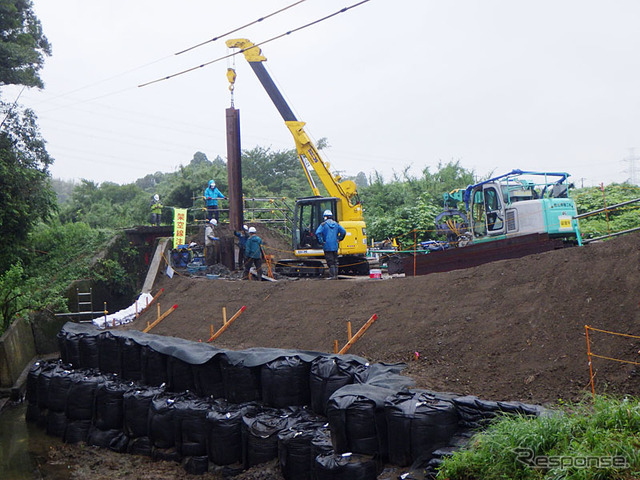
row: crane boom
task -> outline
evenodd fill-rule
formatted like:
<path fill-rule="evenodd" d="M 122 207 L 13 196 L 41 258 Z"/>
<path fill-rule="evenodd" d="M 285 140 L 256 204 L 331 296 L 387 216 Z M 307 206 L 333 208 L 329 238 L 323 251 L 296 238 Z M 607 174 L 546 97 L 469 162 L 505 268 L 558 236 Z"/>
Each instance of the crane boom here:
<path fill-rule="evenodd" d="M 282 117 L 294 138 L 299 160 L 304 170 L 314 195 L 319 196 L 320 192 L 309 171 L 309 167 L 313 168 L 328 193 L 340 200 L 338 218 L 345 220 L 363 220 L 362 209 L 357 192 L 356 184 L 351 180 L 341 181 L 340 176 L 331 173 L 329 163 L 323 160 L 318 151 L 304 129 L 306 123 L 298 120 L 264 66 L 266 60 L 259 47 L 246 39 L 230 39 L 225 44 L 230 48 L 239 48 L 248 62 Z"/>

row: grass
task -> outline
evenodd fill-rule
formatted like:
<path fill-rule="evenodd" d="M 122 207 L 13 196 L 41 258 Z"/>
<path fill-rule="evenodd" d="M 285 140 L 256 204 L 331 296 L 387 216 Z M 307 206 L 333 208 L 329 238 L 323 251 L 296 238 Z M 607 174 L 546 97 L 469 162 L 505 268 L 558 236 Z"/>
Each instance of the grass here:
<path fill-rule="evenodd" d="M 503 416 L 482 432 L 475 435 L 467 448 L 456 453 L 445 461 L 438 473 L 438 480 L 534 480 L 628 480 L 640 478 L 640 400 L 632 398 L 613 398 L 600 396 L 575 404 L 566 404 L 552 414 L 538 417 L 514 416 Z"/>

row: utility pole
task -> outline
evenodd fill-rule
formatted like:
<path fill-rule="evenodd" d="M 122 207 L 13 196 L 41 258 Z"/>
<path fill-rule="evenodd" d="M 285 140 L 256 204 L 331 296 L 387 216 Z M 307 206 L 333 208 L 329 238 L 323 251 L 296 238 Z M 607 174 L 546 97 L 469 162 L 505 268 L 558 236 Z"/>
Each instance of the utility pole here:
<path fill-rule="evenodd" d="M 629 175 L 628 179 L 629 183 L 634 185 L 638 185 L 638 161 L 640 161 L 640 156 L 635 154 L 635 148 L 629 148 L 629 155 L 622 161 L 629 163 L 629 167 L 625 170 Z"/>

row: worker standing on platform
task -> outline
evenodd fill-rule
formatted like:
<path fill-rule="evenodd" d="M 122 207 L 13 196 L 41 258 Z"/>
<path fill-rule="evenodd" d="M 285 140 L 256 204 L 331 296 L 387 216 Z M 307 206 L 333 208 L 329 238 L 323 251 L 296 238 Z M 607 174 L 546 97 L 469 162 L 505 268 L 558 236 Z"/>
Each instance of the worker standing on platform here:
<path fill-rule="evenodd" d="M 217 242 L 219 238 L 215 236 L 215 232 L 214 228 L 217 224 L 216 219 L 211 219 L 207 224 L 205 231 L 205 261 L 206 265 L 212 265 L 218 262 Z"/>
<path fill-rule="evenodd" d="M 322 244 L 325 255 L 325 259 L 329 270 L 330 279 L 338 279 L 338 256 L 339 242 L 345 238 L 346 230 L 340 224 L 333 219 L 333 213 L 329 210 L 325 210 L 323 214 L 324 220 L 315 231 L 318 241 Z"/>
<path fill-rule="evenodd" d="M 255 265 L 257 279 L 262 280 L 262 272 L 261 268 L 263 255 L 262 246 L 262 239 L 257 234 L 256 227 L 251 227 L 248 229 L 249 237 L 246 242 L 245 247 L 244 279 L 249 279 L 250 270 L 252 265 Z"/>
<path fill-rule="evenodd" d="M 207 210 L 207 219 L 210 220 L 214 218 L 217 221 L 219 221 L 218 203 L 218 198 L 227 199 L 221 191 L 217 188 L 214 180 L 210 180 L 208 186 L 204 192 L 204 197 Z"/>
<path fill-rule="evenodd" d="M 161 219 L 161 215 L 163 207 L 162 203 L 160 202 L 160 198 L 158 194 L 155 194 L 152 199 L 150 206 L 151 212 L 151 224 L 155 226 L 160 226 Z"/>

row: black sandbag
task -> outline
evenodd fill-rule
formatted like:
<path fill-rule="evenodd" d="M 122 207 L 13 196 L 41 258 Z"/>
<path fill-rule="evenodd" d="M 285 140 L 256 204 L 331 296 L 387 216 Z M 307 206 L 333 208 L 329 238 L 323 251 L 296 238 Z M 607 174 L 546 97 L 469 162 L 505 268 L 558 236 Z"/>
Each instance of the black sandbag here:
<path fill-rule="evenodd" d="M 253 412 L 243 415 L 242 422 L 243 464 L 245 469 L 277 458 L 278 454 L 278 433 L 295 425 L 301 419 L 287 410 L 272 410 L 270 409 L 262 412 Z"/>
<path fill-rule="evenodd" d="M 58 412 L 65 412 L 67 403 L 67 395 L 72 383 L 73 371 L 67 370 L 60 365 L 52 370 L 50 380 L 48 392 L 48 402 L 47 400 L 48 409 Z"/>
<path fill-rule="evenodd" d="M 215 399 L 224 398 L 225 394 L 224 385 L 220 363 L 220 356 L 215 356 L 206 363 L 198 365 L 193 365 L 193 370 L 195 381 L 195 387 L 197 395 L 211 397 Z"/>
<path fill-rule="evenodd" d="M 313 465 L 316 455 L 325 455 L 334 453 L 333 448 L 331 437 L 331 432 L 327 423 L 321 428 L 317 429 L 313 438 L 311 442 L 312 453 L 312 458 L 311 465 Z"/>
<path fill-rule="evenodd" d="M 448 444 L 458 428 L 458 416 L 455 406 L 450 402 L 437 399 L 427 391 L 405 391 L 389 397 L 385 401 L 385 416 L 388 428 L 389 462 L 395 465 L 409 466 L 420 456 L 428 454 L 437 448 Z"/>
<path fill-rule="evenodd" d="M 88 445 L 97 446 L 103 448 L 109 448 L 112 443 L 116 443 L 123 435 L 122 431 L 118 429 L 114 429 L 104 430 L 100 429 L 95 426 L 92 426 L 89 431 L 86 442 Z M 126 445 L 125 450 L 126 452 Z"/>
<path fill-rule="evenodd" d="M 314 465 L 314 475 L 317 480 L 375 480 L 377 477 L 377 464 L 371 456 L 348 453 L 344 454 L 338 454 L 320 455 L 316 457 Z"/>
<path fill-rule="evenodd" d="M 47 414 L 46 419 L 46 431 L 47 435 L 63 438 L 65 434 L 66 429 L 68 422 L 65 412 L 55 411 L 50 410 Z"/>
<path fill-rule="evenodd" d="M 30 423 L 34 423 L 40 420 L 41 411 L 37 404 L 38 403 L 28 403 L 25 414 L 25 421 Z"/>
<path fill-rule="evenodd" d="M 119 337 L 120 349 L 122 361 L 121 370 L 122 378 L 126 381 L 140 381 L 142 378 L 141 346 L 132 339 L 127 337 Z"/>
<path fill-rule="evenodd" d="M 291 428 L 278 432 L 278 458 L 281 471 L 285 480 L 311 480 L 312 463 L 315 458 L 313 454 L 312 442 L 317 435 L 318 430 L 322 428 L 322 424 L 307 422 L 299 422 Z"/>
<path fill-rule="evenodd" d="M 82 335 L 70 332 L 68 332 L 63 336 L 64 348 L 64 355 L 62 358 L 63 363 L 71 364 L 74 368 L 81 368 L 80 347 L 80 339 Z"/>
<path fill-rule="evenodd" d="M 51 379 L 59 367 L 57 363 L 53 362 L 48 362 L 46 363 L 42 363 L 41 368 L 36 380 L 36 391 L 37 403 L 41 410 L 48 408 L 49 386 L 50 388 Z"/>
<path fill-rule="evenodd" d="M 184 457 L 201 457 L 207 455 L 207 448 L 208 424 L 206 420 L 207 413 L 211 410 L 212 404 L 194 396 L 179 399 L 174 403 L 176 432 L 175 442 L 178 453 Z"/>
<path fill-rule="evenodd" d="M 68 391 L 66 407 L 66 411 L 67 417 L 71 420 L 92 420 L 94 412 L 95 393 L 99 384 L 105 382 L 105 377 L 101 375 L 92 373 L 88 371 L 77 371 L 71 374 L 72 381 Z"/>
<path fill-rule="evenodd" d="M 99 356 L 99 368 L 102 373 L 114 373 L 120 375 L 122 370 L 122 362 L 119 338 L 110 332 L 103 332 L 97 335 L 97 339 Z"/>
<path fill-rule="evenodd" d="M 283 408 L 289 406 L 307 405 L 310 401 L 310 387 L 309 382 L 310 364 L 295 356 L 278 358 L 265 364 L 261 368 L 261 375 L 262 399 L 265 405 L 276 408 Z"/>
<path fill-rule="evenodd" d="M 167 355 L 159 352 L 146 345 L 141 347 L 141 380 L 145 385 L 154 386 L 159 386 L 168 382 L 167 367 Z"/>
<path fill-rule="evenodd" d="M 149 436 L 154 447 L 160 449 L 167 449 L 175 447 L 175 411 L 174 404 L 176 401 L 176 397 L 167 393 L 155 396 L 151 402 L 149 410 Z"/>
<path fill-rule="evenodd" d="M 212 463 L 223 466 L 238 463 L 242 461 L 242 418 L 245 413 L 256 408 L 255 406 L 244 406 L 232 404 L 210 410 L 206 415 L 206 419 L 208 435 L 208 440 L 207 445 L 209 458 Z"/>
<path fill-rule="evenodd" d="M 171 356 L 167 357 L 167 372 L 168 376 L 167 387 L 168 391 L 179 393 L 189 391 L 195 392 L 195 380 L 192 365 L 178 358 Z"/>
<path fill-rule="evenodd" d="M 115 381 L 111 380 L 101 384 L 97 387 L 95 397 L 95 410 L 94 423 L 97 428 L 104 430 L 116 429 L 123 430 L 124 415 L 123 398 L 124 393 L 132 387 L 119 381 Z"/>
<path fill-rule="evenodd" d="M 26 387 L 25 392 L 25 397 L 29 404 L 37 404 L 37 389 L 38 377 L 43 369 L 45 363 L 41 361 L 37 361 L 31 366 L 27 375 Z"/>
<path fill-rule="evenodd" d="M 64 434 L 63 441 L 67 443 L 73 444 L 81 442 L 85 442 L 88 436 L 89 431 L 92 425 L 90 420 L 69 420 Z"/>
<path fill-rule="evenodd" d="M 327 356 L 318 358 L 312 362 L 310 370 L 310 399 L 311 409 L 315 412 L 322 415 L 326 415 L 326 404 L 331 395 L 340 388 L 354 382 L 354 376 L 359 364 L 352 362 L 348 362 L 338 357 Z"/>
<path fill-rule="evenodd" d="M 244 366 L 243 362 L 231 362 L 224 354 L 220 359 L 221 370 L 224 383 L 225 397 L 229 402 L 240 404 L 260 400 L 261 396 L 260 377 L 260 367 L 248 367 Z"/>
<path fill-rule="evenodd" d="M 165 391 L 161 388 L 155 387 L 143 387 L 141 388 L 128 390 L 123 393 L 123 410 L 124 418 L 123 425 L 125 434 L 130 438 L 147 437 L 149 433 L 148 422 L 148 416 L 152 399 L 157 395 Z"/>
<path fill-rule="evenodd" d="M 388 455 L 387 436 L 387 426 L 384 414 L 384 401 L 387 396 L 397 393 L 396 391 L 375 386 L 354 384 L 343 387 L 332 395 L 327 404 L 327 415 L 332 435 L 332 442 L 336 453 L 340 454 L 350 452 L 371 455 L 378 455 L 384 459 Z"/>
<path fill-rule="evenodd" d="M 358 383 L 390 389 L 398 391 L 413 386 L 415 382 L 411 378 L 401 375 L 402 370 L 407 367 L 405 363 L 390 364 L 379 362 L 379 363 L 359 365 L 356 369 L 354 383 Z"/>
<path fill-rule="evenodd" d="M 205 454 L 205 456 L 194 456 L 183 458 L 182 465 L 186 472 L 187 473 L 193 475 L 201 475 L 208 472 L 208 458 Z"/>
<path fill-rule="evenodd" d="M 127 445 L 127 453 L 135 455 L 142 455 L 151 457 L 152 451 L 152 446 L 150 438 L 146 436 L 142 436 L 144 437 L 130 438 Z"/>
<path fill-rule="evenodd" d="M 69 361 L 66 346 L 66 337 L 67 333 L 62 328 L 56 335 L 57 342 L 61 360 L 65 363 L 69 363 Z"/>
<path fill-rule="evenodd" d="M 79 349 L 80 367 L 85 368 L 99 368 L 99 357 L 97 336 L 93 335 L 80 335 L 79 340 Z"/>

